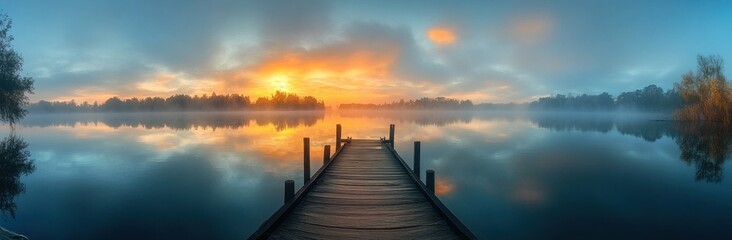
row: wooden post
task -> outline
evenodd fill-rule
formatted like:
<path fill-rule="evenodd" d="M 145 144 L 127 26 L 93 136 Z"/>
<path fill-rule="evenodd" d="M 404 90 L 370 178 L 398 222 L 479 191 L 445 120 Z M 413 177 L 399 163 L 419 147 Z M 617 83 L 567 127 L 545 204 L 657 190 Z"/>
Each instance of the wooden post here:
<path fill-rule="evenodd" d="M 418 179 L 420 176 L 420 167 L 421 147 L 421 142 L 419 141 L 415 141 L 414 144 L 414 158 L 413 171 L 414 173 L 417 177 Z"/>
<path fill-rule="evenodd" d="M 310 179 L 310 139 L 308 138 L 304 138 L 304 184 L 308 183 Z"/>
<path fill-rule="evenodd" d="M 426 185 L 428 190 L 433 194 L 435 193 L 435 174 L 434 170 L 427 170 L 426 173 Z"/>
<path fill-rule="evenodd" d="M 294 180 L 286 180 L 285 183 L 284 202 L 286 204 L 293 200 L 294 196 Z"/>
<path fill-rule="evenodd" d="M 336 127 L 336 150 L 337 152 L 340 148 L 341 142 L 341 124 L 337 124 Z"/>
<path fill-rule="evenodd" d="M 323 164 L 324 165 L 328 163 L 330 159 L 330 145 L 325 145 L 324 147 Z"/>
<path fill-rule="evenodd" d="M 395 130 L 395 126 L 394 124 L 390 124 L 389 139 L 389 143 L 392 147 L 393 149 L 394 145 L 394 138 Z"/>

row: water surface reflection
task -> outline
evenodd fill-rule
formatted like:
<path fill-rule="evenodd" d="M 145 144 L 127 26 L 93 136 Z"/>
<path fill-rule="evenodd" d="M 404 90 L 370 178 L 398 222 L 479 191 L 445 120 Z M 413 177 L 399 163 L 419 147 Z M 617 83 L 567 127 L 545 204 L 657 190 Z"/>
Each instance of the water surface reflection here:
<path fill-rule="evenodd" d="M 17 206 L 14 198 L 25 190 L 24 184 L 20 180 L 20 176 L 32 173 L 35 167 L 30 159 L 30 153 L 27 148 L 28 144 L 17 135 L 13 134 L 0 141 L 0 216 L 15 218 Z"/>
<path fill-rule="evenodd" d="M 600 114 L 588 115 L 542 114 L 523 112 L 502 112 L 482 113 L 453 111 L 444 113 L 406 112 L 209 113 L 30 115 L 19 130 L 30 144 L 29 149 L 36 160 L 37 172 L 21 179 L 28 192 L 17 197 L 17 219 L 7 223 L 9 228 L 35 239 L 90 239 L 129 238 L 226 239 L 246 237 L 281 204 L 282 182 L 286 179 L 302 179 L 301 146 L 303 137 L 311 137 L 312 159 L 321 159 L 323 145 L 335 143 L 335 124 L 342 123 L 345 136 L 364 138 L 385 137 L 390 123 L 397 123 L 397 149 L 409 163 L 412 156 L 412 141 L 422 140 L 423 168 L 437 171 L 437 193 L 459 218 L 481 238 L 515 239 L 520 238 L 624 238 L 628 237 L 709 238 L 725 236 L 730 233 L 725 223 L 732 221 L 732 194 L 732 184 L 721 174 L 729 169 L 730 131 L 709 126 L 695 127 L 664 121 L 669 116 Z M 320 161 L 313 161 L 313 169 L 320 167 Z"/>

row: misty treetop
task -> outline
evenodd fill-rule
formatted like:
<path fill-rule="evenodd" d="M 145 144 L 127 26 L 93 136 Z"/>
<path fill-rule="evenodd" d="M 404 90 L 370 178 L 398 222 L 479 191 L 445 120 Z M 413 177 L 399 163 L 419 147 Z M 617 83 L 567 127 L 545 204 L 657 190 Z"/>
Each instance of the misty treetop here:
<path fill-rule="evenodd" d="M 92 104 L 85 102 L 79 104 L 74 101 L 64 102 L 58 102 L 40 101 L 29 106 L 30 110 L 36 112 L 132 112 L 139 111 L 143 112 L 164 111 L 228 111 L 251 110 L 321 110 L 325 109 L 325 103 L 311 96 L 307 96 L 301 97 L 295 94 L 278 91 L 268 97 L 259 97 L 253 103 L 250 97 L 238 94 L 217 95 L 216 93 L 201 96 L 195 95 L 193 96 L 181 94 L 173 95 L 167 98 L 155 97 L 121 99 L 117 97 L 111 98 L 100 104 L 96 102 Z"/>
<path fill-rule="evenodd" d="M 530 103 L 530 107 L 534 109 L 560 110 L 560 109 L 583 110 L 610 110 L 615 109 L 615 103 L 612 96 L 606 92 L 598 95 L 592 95 L 584 94 L 577 96 L 559 94 L 548 97 L 544 97 L 540 98 L 536 101 Z"/>
<path fill-rule="evenodd" d="M 460 109 L 473 109 L 474 106 L 471 100 L 461 100 L 443 97 L 429 98 L 425 97 L 423 98 L 405 101 L 404 99 L 390 103 L 378 104 L 362 104 L 358 103 L 342 104 L 339 105 L 339 109 L 347 110 L 354 109 L 451 109 L 455 110 Z"/>
<path fill-rule="evenodd" d="M 0 121 L 13 124 L 25 116 L 26 111 L 23 107 L 28 103 L 28 98 L 26 94 L 32 93 L 33 87 L 33 78 L 21 76 L 23 60 L 21 56 L 14 50 L 11 43 L 15 39 L 9 32 L 12 25 L 12 21 L 7 15 L 3 14 L 0 17 Z"/>
<path fill-rule="evenodd" d="M 655 85 L 650 85 L 638 90 L 630 92 L 624 92 L 619 95 L 616 100 L 616 105 L 621 108 L 626 109 L 653 110 L 671 110 L 679 108 L 683 105 L 682 99 L 677 89 L 669 89 L 668 91 L 664 92 L 662 88 Z"/>

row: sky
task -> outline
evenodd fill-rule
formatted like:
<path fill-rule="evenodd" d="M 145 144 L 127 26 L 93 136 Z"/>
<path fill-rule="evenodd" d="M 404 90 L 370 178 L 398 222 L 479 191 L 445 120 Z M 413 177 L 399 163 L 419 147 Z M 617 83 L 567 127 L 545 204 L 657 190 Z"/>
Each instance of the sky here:
<path fill-rule="evenodd" d="M 732 1 L 375 1 L 281 1 L 184 1 L 162 0 L 130 1 L 42 1 L 0 0 L 0 7 L 13 21 L 14 48 L 24 57 L 24 74 L 35 79 L 35 92 L 30 101 L 47 100 L 103 101 L 112 96 L 124 98 L 155 96 L 165 97 L 180 93 L 193 95 L 238 93 L 254 97 L 267 96 L 278 90 L 317 97 L 330 105 L 355 102 L 378 103 L 425 97 L 447 97 L 494 103 L 524 102 L 552 94 L 596 94 L 607 92 L 613 95 L 655 84 L 667 90 L 686 72 L 695 68 L 697 55 L 717 54 L 727 59 L 725 73 L 729 74 L 732 57 Z"/>

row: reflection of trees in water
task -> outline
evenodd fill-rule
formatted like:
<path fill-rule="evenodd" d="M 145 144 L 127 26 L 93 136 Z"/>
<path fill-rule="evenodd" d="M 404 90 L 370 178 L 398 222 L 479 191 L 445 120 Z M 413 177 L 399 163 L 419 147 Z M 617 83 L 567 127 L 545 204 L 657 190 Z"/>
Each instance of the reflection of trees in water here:
<path fill-rule="evenodd" d="M 678 135 L 678 131 L 672 121 L 666 121 L 636 120 L 638 121 L 619 121 L 615 123 L 617 130 L 622 134 L 626 135 L 630 135 L 641 138 L 649 142 L 654 142 L 660 139 L 664 136 L 674 138 Z"/>
<path fill-rule="evenodd" d="M 652 115 L 628 116 L 619 116 L 611 114 L 547 114 L 523 112 L 427 111 L 338 111 L 340 117 L 359 118 L 384 119 L 398 123 L 411 123 L 424 126 L 443 126 L 460 123 L 468 124 L 475 120 L 519 120 L 528 119 L 539 127 L 559 131 L 594 131 L 606 133 L 615 129 L 621 134 L 634 136 L 652 142 L 666 136 L 675 140 L 682 152 L 681 159 L 689 164 L 693 164 L 698 168 L 697 179 L 712 182 L 719 182 L 722 178 L 722 164 L 728 158 L 732 141 L 731 128 L 710 125 L 702 126 L 692 126 L 686 123 L 678 124 L 668 121 L 653 121 L 648 119 L 657 119 L 662 117 Z M 27 126 L 71 126 L 103 123 L 111 127 L 127 126 L 132 127 L 184 129 L 199 128 L 230 128 L 235 129 L 252 124 L 259 126 L 274 125 L 277 131 L 300 126 L 311 126 L 324 118 L 324 112 L 255 112 L 251 113 L 159 113 L 91 114 L 56 114 L 27 118 L 22 123 Z"/>
<path fill-rule="evenodd" d="M 551 114 L 536 114 L 531 116 L 530 120 L 538 126 L 542 128 L 545 128 L 557 131 L 571 131 L 576 130 L 584 132 L 591 131 L 597 131 L 605 133 L 612 130 L 614 120 L 606 116 L 594 115 L 581 115 Z"/>
<path fill-rule="evenodd" d="M 126 113 L 94 114 L 63 114 L 33 115 L 22 122 L 24 125 L 41 127 L 60 126 L 95 125 L 101 123 L 113 128 L 125 127 L 142 127 L 148 129 L 168 128 L 176 130 L 184 130 L 210 127 L 214 130 L 218 128 L 236 129 L 248 126 L 253 122 L 258 126 L 274 125 L 277 131 L 300 126 L 311 126 L 323 119 L 324 114 L 321 110 L 317 112 L 268 112 L 232 113 L 221 112 L 181 113 Z"/>
<path fill-rule="evenodd" d="M 270 124 L 274 125 L 277 131 L 281 131 L 290 128 L 295 128 L 301 125 L 308 127 L 314 125 L 319 119 L 323 119 L 323 114 L 321 113 L 318 115 L 312 115 L 314 114 L 306 115 L 302 115 L 296 116 L 288 115 L 276 116 L 268 115 L 258 116 L 253 119 L 258 126 L 265 126 Z"/>
<path fill-rule="evenodd" d="M 15 196 L 16 196 L 24 191 L 24 186 L 20 181 L 20 176 L 30 174 L 35 168 L 30 157 L 30 153 L 27 149 L 28 144 L 19 137 L 15 135 L 11 135 L 0 142 L 0 214 L 4 216 L 10 215 L 11 217 L 15 218 L 16 205 L 14 201 Z"/>
<path fill-rule="evenodd" d="M 732 144 L 732 127 L 715 124 L 703 124 L 685 123 L 679 125 L 680 132 L 679 136 L 675 139 L 681 150 L 681 159 L 690 165 L 694 165 L 697 168 L 696 179 L 711 182 L 720 182 L 723 178 L 723 164 L 730 156 L 730 148 Z"/>
<path fill-rule="evenodd" d="M 680 159 L 690 165 L 694 165 L 697 169 L 696 180 L 710 182 L 721 182 L 723 178 L 723 164 L 729 158 L 732 147 L 732 127 L 715 124 L 676 123 L 668 121 L 634 120 L 623 120 L 588 118 L 550 117 L 535 117 L 531 119 L 540 127 L 558 131 L 570 131 L 574 130 L 585 131 L 609 132 L 614 126 L 619 133 L 641 138 L 649 142 L 653 142 L 665 136 L 674 139 L 681 152 Z"/>

